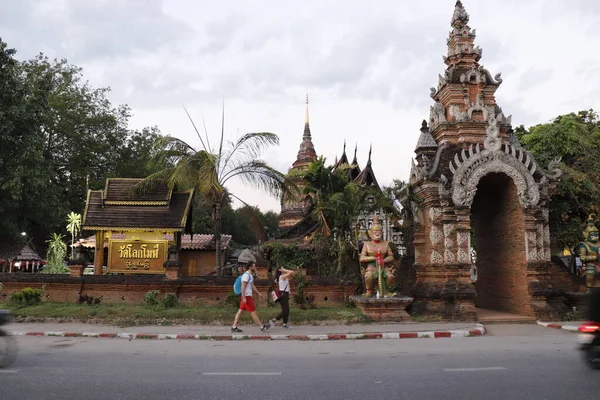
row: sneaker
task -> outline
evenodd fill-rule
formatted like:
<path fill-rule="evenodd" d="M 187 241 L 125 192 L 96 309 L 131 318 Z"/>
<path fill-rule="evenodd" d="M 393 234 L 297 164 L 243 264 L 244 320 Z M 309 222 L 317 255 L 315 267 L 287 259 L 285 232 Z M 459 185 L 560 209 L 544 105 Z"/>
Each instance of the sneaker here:
<path fill-rule="evenodd" d="M 275 320 L 271 320 L 273 319 L 269 320 L 269 323 L 271 327 L 273 327 L 277 325 L 277 321 Z"/>
<path fill-rule="evenodd" d="M 285 324 L 284 323 L 283 328 L 288 329 L 292 328 L 287 324 Z"/>
<path fill-rule="evenodd" d="M 263 324 L 262 328 L 259 329 L 263 332 L 266 331 L 271 327 L 265 324 Z"/>
<path fill-rule="evenodd" d="M 235 332 L 239 333 L 243 332 L 242 330 L 237 327 L 231 327 L 231 332 Z"/>

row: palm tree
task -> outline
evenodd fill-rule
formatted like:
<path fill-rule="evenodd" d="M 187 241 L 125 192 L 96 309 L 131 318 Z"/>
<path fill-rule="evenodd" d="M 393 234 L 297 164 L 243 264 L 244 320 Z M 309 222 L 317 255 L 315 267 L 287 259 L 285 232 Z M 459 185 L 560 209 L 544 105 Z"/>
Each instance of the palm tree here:
<path fill-rule="evenodd" d="M 74 212 L 70 212 L 67 217 L 67 223 L 66 230 L 70 233 L 72 237 L 71 246 L 71 258 L 73 258 L 74 250 L 74 240 L 75 236 L 79 233 L 81 225 L 81 214 L 76 213 Z"/>
<path fill-rule="evenodd" d="M 198 150 L 184 141 L 172 136 L 160 137 L 155 144 L 155 154 L 149 164 L 149 168 L 158 168 L 158 171 L 150 175 L 140 184 L 139 189 L 143 190 L 160 182 L 167 184 L 169 188 L 180 190 L 193 189 L 212 205 L 212 216 L 214 223 L 214 235 L 215 239 L 217 272 L 221 276 L 221 208 L 228 197 L 233 197 L 245 203 L 227 189 L 227 185 L 235 178 L 278 197 L 295 187 L 284 174 L 274 169 L 258 157 L 267 147 L 280 144 L 277 134 L 267 132 L 247 133 L 233 142 L 224 141 L 224 110 L 222 117 L 221 135 L 217 147 L 211 146 L 206 128 L 204 139 L 200 133 L 186 109 L 185 111 L 200 141 L 202 147 Z"/>

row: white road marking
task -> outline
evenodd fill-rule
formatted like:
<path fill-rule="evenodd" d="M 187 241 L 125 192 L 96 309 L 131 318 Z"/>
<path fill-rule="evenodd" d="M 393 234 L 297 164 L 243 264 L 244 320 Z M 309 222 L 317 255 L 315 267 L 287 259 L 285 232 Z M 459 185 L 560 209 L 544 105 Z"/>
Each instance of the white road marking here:
<path fill-rule="evenodd" d="M 480 368 L 447 368 L 443 369 L 444 371 L 449 372 L 461 372 L 480 371 L 489 371 L 502 370 L 506 370 L 506 368 L 502 367 L 484 367 Z"/>
<path fill-rule="evenodd" d="M 279 376 L 283 374 L 280 372 L 205 372 L 201 374 L 207 376 Z"/>
<path fill-rule="evenodd" d="M 19 372 L 21 370 L 15 369 L 0 369 L 0 373 L 6 373 L 6 374 Z"/>

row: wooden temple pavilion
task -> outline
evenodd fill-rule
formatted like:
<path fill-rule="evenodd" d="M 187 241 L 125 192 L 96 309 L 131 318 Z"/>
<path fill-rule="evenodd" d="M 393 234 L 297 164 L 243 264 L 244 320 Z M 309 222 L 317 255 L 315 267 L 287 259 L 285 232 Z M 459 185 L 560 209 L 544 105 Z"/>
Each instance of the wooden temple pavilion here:
<path fill-rule="evenodd" d="M 142 193 L 137 193 L 135 188 L 143 179 L 125 178 L 108 178 L 104 190 L 89 190 L 82 222 L 82 229 L 96 232 L 96 238 L 94 264 L 94 275 L 102 275 L 102 267 L 106 264 L 108 273 L 143 274 L 165 274 L 163 265 L 167 258 L 169 245 L 175 246 L 179 257 L 181 246 L 181 236 L 184 231 L 191 234 L 193 190 L 177 192 L 171 189 L 165 184 L 160 184 Z M 108 257 L 105 261 L 104 247 L 108 246 Z M 169 239 L 165 239 L 165 234 L 171 234 Z"/>
<path fill-rule="evenodd" d="M 0 272 L 6 273 L 23 272 L 34 273 L 39 272 L 43 265 L 45 264 L 42 258 L 37 254 L 31 241 L 25 242 L 0 243 Z"/>

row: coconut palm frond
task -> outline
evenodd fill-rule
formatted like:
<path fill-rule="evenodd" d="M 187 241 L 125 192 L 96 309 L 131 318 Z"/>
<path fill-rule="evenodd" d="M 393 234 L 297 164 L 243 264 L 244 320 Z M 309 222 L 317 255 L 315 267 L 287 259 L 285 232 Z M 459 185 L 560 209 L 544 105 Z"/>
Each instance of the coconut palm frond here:
<path fill-rule="evenodd" d="M 158 139 L 153 146 L 153 155 L 148 163 L 148 167 L 155 170 L 161 169 L 176 164 L 181 159 L 196 153 L 195 149 L 183 140 L 170 136 L 165 136 Z"/>
<path fill-rule="evenodd" d="M 202 137 L 189 113 L 185 107 L 184 105 L 184 110 L 190 121 L 199 139 L 205 152 L 211 152 L 211 150 L 209 146 L 207 148 L 207 146 L 202 138 Z"/>
<path fill-rule="evenodd" d="M 223 156 L 222 158 L 223 152 L 224 131 L 224 101 L 223 99 L 222 110 L 222 119 L 221 134 L 220 139 L 219 150 L 217 154 L 217 171 L 220 171 L 220 166 L 223 161 Z"/>
<path fill-rule="evenodd" d="M 266 191 L 276 196 L 280 196 L 283 192 L 285 183 L 287 182 L 285 175 L 269 166 L 265 161 L 259 160 L 254 160 L 238 166 L 230 171 L 224 176 L 222 181 L 223 185 L 232 178 L 237 177 L 245 183 L 253 185 L 258 188 Z"/>
<path fill-rule="evenodd" d="M 268 132 L 255 132 L 253 133 L 248 133 L 239 138 L 235 143 L 231 143 L 231 149 L 224 154 L 224 161 L 221 166 L 221 172 L 222 174 L 232 161 L 236 164 L 239 164 L 248 161 L 257 159 L 266 148 L 279 144 L 279 138 L 276 134 Z"/>

